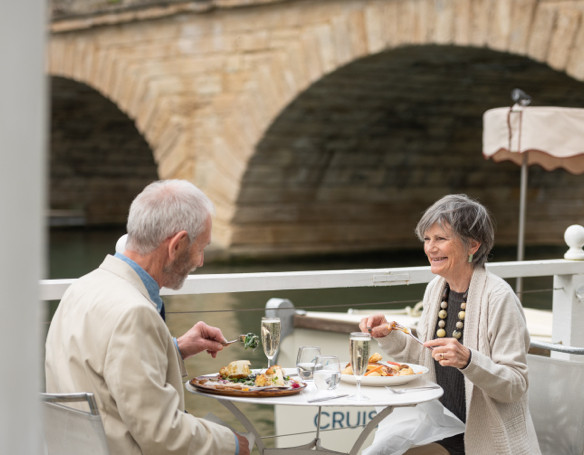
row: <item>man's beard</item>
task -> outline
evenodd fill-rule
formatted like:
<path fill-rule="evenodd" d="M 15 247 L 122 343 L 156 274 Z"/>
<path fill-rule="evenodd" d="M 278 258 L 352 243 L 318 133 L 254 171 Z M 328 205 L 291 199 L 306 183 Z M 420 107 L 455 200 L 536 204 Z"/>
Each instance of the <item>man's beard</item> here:
<path fill-rule="evenodd" d="M 194 264 L 191 263 L 190 258 L 189 249 L 187 249 L 177 257 L 174 261 L 163 268 L 163 272 L 165 280 L 165 287 L 175 290 L 179 290 L 183 285 L 189 273 L 196 268 Z"/>

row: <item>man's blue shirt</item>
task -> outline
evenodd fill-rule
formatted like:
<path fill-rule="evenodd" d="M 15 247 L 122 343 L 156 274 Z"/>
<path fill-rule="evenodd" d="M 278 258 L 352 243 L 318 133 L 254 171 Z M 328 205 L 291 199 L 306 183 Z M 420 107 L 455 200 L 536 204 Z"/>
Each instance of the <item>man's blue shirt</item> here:
<path fill-rule="evenodd" d="M 135 262 L 129 258 L 122 254 L 116 252 L 114 256 L 115 257 L 125 262 L 133 268 L 136 272 L 142 281 L 148 292 L 150 298 L 157 306 L 158 313 L 162 310 L 163 302 L 160 296 L 160 289 L 157 282 L 140 266 Z"/>

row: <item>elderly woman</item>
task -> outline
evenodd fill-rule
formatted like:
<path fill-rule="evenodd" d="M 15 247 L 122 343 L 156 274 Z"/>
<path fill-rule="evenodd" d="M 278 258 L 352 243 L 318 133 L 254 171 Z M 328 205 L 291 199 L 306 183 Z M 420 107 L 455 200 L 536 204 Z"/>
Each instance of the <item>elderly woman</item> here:
<path fill-rule="evenodd" d="M 405 454 L 439 454 L 496 455 L 541 454 L 527 404 L 528 372 L 526 356 L 530 342 L 521 303 L 505 281 L 487 271 L 484 266 L 494 242 L 494 227 L 488 211 L 480 204 L 464 195 L 449 195 L 438 201 L 425 212 L 416 229 L 416 234 L 424 243 L 424 250 L 431 265 L 431 271 L 438 276 L 427 286 L 423 301 L 423 312 L 417 328 L 418 337 L 425 342 L 423 346 L 398 331 L 390 329 L 383 315 L 377 315 L 362 319 L 360 325 L 361 331 L 370 331 L 385 352 L 400 361 L 423 365 L 429 368 L 429 377 L 444 389 L 442 404 L 466 424 L 465 433 L 410 450 Z"/>

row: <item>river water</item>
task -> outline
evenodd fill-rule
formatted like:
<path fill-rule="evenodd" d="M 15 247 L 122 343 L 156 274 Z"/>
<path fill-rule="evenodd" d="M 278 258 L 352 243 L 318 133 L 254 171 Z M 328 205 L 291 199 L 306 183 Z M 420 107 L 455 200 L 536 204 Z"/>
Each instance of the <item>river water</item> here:
<path fill-rule="evenodd" d="M 264 312 L 236 312 L 182 313 L 192 311 L 205 311 L 223 309 L 263 308 L 271 297 L 288 298 L 299 308 L 308 309 L 316 305 L 339 305 L 365 303 L 389 302 L 422 298 L 425 285 L 408 286 L 342 289 L 278 291 L 164 297 L 167 315 L 167 324 L 172 335 L 178 337 L 200 320 L 220 328 L 228 340 L 235 339 L 237 335 L 252 332 L 259 333 L 260 319 Z M 113 254 L 116 241 L 126 231 L 122 229 L 96 230 L 51 230 L 49 237 L 49 275 L 51 279 L 62 278 L 77 278 L 96 268 L 107 254 Z M 233 273 L 304 270 L 331 270 L 390 267 L 406 267 L 428 265 L 420 244 L 420 250 L 384 253 L 377 255 L 296 260 L 276 263 L 247 262 L 238 264 L 208 263 L 195 273 Z M 215 360 L 204 352 L 186 361 L 189 377 L 215 372 L 233 360 L 248 359 L 252 362 L 252 368 L 261 368 L 268 364 L 261 348 L 255 351 L 244 351 L 241 346 L 234 344 L 220 353 Z M 196 396 L 185 392 L 187 412 L 201 418 L 211 411 L 237 429 L 244 429 L 229 412 L 214 399 Z M 272 406 L 238 405 L 264 436 L 274 434 Z M 561 259 L 566 247 L 530 248 L 526 252 L 526 259 Z M 531 308 L 551 309 L 551 291 L 525 294 L 524 305 Z M 552 288 L 552 278 L 525 279 L 524 290 L 544 290 Z M 493 250 L 491 262 L 514 260 L 515 252 L 511 247 Z M 59 302 L 49 302 L 49 318 Z M 402 308 L 404 304 L 388 304 L 378 308 Z M 264 441 L 268 447 L 273 447 L 273 438 Z M 330 309 L 345 312 L 347 308 Z"/>

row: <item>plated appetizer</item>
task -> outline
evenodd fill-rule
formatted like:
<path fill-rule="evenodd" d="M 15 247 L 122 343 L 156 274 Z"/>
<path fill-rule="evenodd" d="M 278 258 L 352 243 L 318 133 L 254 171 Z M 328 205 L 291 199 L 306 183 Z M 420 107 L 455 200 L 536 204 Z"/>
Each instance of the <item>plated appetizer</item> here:
<path fill-rule="evenodd" d="M 284 370 L 280 365 L 275 365 L 264 371 L 260 370 L 252 371 L 250 368 L 250 361 L 246 360 L 237 360 L 220 369 L 219 374 L 202 376 L 193 379 L 189 382 L 192 386 L 209 391 L 223 391 L 254 392 L 278 389 L 281 391 L 294 391 L 305 388 L 306 384 L 287 375 Z"/>
<path fill-rule="evenodd" d="M 408 364 L 401 364 L 389 361 L 385 362 L 381 362 L 382 358 L 381 354 L 375 353 L 369 358 L 367 370 L 364 376 L 404 376 L 417 374 Z M 348 363 L 342 373 L 343 374 L 353 375 L 351 363 Z"/>

